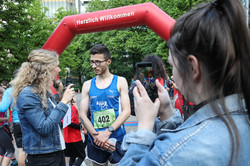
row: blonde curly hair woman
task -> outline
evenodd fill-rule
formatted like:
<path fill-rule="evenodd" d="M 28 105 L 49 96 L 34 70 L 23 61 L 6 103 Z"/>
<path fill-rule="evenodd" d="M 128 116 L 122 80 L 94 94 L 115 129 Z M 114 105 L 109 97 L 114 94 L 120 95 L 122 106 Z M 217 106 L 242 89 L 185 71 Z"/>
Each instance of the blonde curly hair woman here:
<path fill-rule="evenodd" d="M 59 124 L 68 110 L 67 104 L 71 101 L 75 93 L 72 85 L 68 86 L 60 102 L 57 105 L 51 93 L 50 88 L 52 85 L 54 80 L 60 71 L 59 65 L 58 54 L 55 52 L 42 49 L 38 49 L 30 52 L 26 63 L 25 61 L 19 70 L 17 75 L 12 84 L 13 88 L 12 94 L 14 97 L 14 102 L 18 110 L 18 115 L 20 119 L 21 128 L 23 133 L 23 149 L 27 155 L 28 154 L 25 162 L 27 166 L 32 165 L 53 165 L 57 166 L 65 165 L 63 150 L 65 148 L 65 144 L 62 135 L 60 131 Z"/>

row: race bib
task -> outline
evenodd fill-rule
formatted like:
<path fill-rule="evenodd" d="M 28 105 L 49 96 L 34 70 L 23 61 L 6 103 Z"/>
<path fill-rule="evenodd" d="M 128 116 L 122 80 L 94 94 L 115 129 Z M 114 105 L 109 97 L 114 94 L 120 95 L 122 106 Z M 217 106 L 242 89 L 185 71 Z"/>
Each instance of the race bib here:
<path fill-rule="evenodd" d="M 94 128 L 103 128 L 111 126 L 116 119 L 115 113 L 114 109 L 108 109 L 108 110 L 93 112 L 94 122 Z"/>

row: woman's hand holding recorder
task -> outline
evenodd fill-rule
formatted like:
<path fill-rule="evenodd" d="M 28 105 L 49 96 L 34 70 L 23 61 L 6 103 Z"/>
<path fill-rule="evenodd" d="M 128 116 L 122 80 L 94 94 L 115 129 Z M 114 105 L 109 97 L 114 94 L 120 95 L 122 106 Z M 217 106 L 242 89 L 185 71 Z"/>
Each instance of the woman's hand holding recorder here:
<path fill-rule="evenodd" d="M 74 84 L 70 84 L 70 86 L 69 84 L 65 91 L 63 95 L 63 97 L 61 101 L 63 103 L 67 105 L 73 98 L 75 96 L 75 92 L 73 87 L 71 87 L 75 85 Z"/>

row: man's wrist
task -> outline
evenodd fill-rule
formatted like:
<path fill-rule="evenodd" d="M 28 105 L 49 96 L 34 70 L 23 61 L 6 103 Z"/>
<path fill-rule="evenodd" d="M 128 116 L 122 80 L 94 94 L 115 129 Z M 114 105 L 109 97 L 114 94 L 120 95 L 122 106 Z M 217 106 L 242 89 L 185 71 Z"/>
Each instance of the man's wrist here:
<path fill-rule="evenodd" d="M 109 126 L 106 130 L 109 134 L 109 136 L 115 131 L 111 128 L 114 128 L 110 126 L 110 128 Z"/>
<path fill-rule="evenodd" d="M 114 131 L 114 130 L 113 126 L 110 126 L 107 128 L 109 132 L 113 133 Z"/>
<path fill-rule="evenodd" d="M 113 133 L 111 132 L 110 132 L 107 128 L 106 130 L 109 135 L 109 136 Z"/>

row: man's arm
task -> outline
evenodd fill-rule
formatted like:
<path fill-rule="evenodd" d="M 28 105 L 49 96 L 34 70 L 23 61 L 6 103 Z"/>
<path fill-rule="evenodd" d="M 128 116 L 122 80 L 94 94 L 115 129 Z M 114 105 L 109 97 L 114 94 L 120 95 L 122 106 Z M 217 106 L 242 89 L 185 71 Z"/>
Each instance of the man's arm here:
<path fill-rule="evenodd" d="M 93 126 L 90 120 L 88 119 L 87 114 L 89 107 L 89 95 L 88 93 L 90 88 L 91 80 L 88 81 L 83 84 L 82 91 L 82 97 L 80 105 L 80 110 L 79 117 L 81 122 L 87 130 L 91 135 L 94 139 L 95 136 L 94 133 L 96 133 L 96 131 Z"/>
<path fill-rule="evenodd" d="M 114 129 L 115 130 L 119 128 L 129 117 L 131 113 L 130 106 L 130 102 L 128 94 L 128 85 L 126 79 L 123 77 L 118 77 L 118 88 L 120 92 L 121 105 L 122 111 L 113 124 L 111 125 Z"/>

